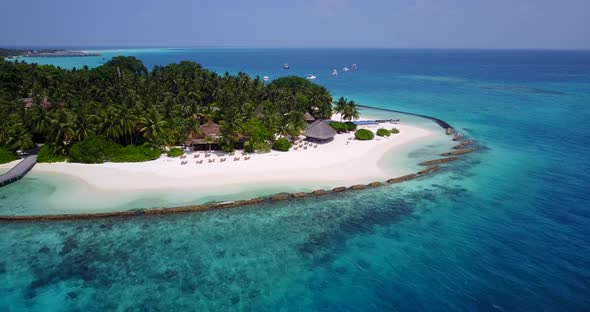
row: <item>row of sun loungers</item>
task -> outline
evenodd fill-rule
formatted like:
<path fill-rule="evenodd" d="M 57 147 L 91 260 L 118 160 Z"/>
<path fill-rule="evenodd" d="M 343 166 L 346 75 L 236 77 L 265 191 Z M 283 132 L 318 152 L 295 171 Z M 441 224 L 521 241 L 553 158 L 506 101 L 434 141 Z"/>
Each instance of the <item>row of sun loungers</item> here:
<path fill-rule="evenodd" d="M 208 163 L 213 163 L 217 160 L 214 158 L 212 159 L 208 159 Z M 202 159 L 196 161 L 196 164 L 202 164 L 204 161 L 204 159 Z M 179 164 L 183 165 L 188 164 L 188 160 L 184 160 L 186 161 L 181 161 L 181 163 Z M 224 162 L 228 159 L 226 158 L 219 158 L 219 162 Z M 234 157 L 233 161 L 238 161 L 242 158 L 240 157 Z M 250 159 L 250 156 L 246 157 L 243 157 L 243 160 L 246 161 Z M 196 157 L 194 158 L 199 158 L 197 157 Z"/>

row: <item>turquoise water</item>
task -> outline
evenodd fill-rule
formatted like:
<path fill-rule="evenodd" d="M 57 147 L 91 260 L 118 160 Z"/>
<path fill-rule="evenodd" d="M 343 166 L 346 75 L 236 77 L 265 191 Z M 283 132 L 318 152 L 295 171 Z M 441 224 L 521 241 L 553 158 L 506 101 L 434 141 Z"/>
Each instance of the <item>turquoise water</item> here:
<path fill-rule="evenodd" d="M 217 50 L 144 51 L 137 54 L 149 67 L 183 59 L 193 59 L 217 71 L 239 71 L 276 77 L 287 73 L 280 66 L 288 61 L 291 73 L 304 76 L 312 72 L 336 96 L 344 95 L 367 105 L 411 111 L 439 117 L 479 141 L 483 150 L 447 167 L 442 173 L 404 184 L 339 196 L 195 214 L 121 220 L 27 224 L 2 224 L 0 272 L 0 310 L 75 311 L 131 310 L 266 311 L 381 311 L 404 310 L 427 311 L 455 310 L 466 311 L 582 311 L 590 308 L 590 199 L 587 191 L 590 178 L 590 123 L 590 52 L 522 51 L 364 50 Z M 330 78 L 331 69 L 358 63 L 359 69 Z M 419 157 L 424 151 L 416 150 L 412 156 Z"/>

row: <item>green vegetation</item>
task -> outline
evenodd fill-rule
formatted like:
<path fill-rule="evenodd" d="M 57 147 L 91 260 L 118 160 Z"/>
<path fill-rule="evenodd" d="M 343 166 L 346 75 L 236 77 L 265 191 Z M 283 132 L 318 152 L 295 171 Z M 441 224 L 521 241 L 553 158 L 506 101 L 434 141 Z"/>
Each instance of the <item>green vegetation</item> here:
<path fill-rule="evenodd" d="M 47 163 L 62 162 L 66 161 L 66 157 L 67 153 L 63 147 L 59 145 L 53 144 L 45 144 L 39 149 L 37 157 L 37 161 L 43 163 Z"/>
<path fill-rule="evenodd" d="M 400 133 L 399 129 L 396 128 L 392 128 L 390 131 L 390 133 L 394 134 L 398 134 Z"/>
<path fill-rule="evenodd" d="M 184 153 L 183 149 L 179 148 L 172 148 L 167 152 L 167 156 L 170 157 L 179 157 L 183 155 Z"/>
<path fill-rule="evenodd" d="M 337 131 L 345 132 L 349 131 L 353 131 L 356 130 L 357 126 L 357 125 L 351 122 L 344 122 L 346 123 L 338 122 L 330 122 L 330 126 L 336 130 Z"/>
<path fill-rule="evenodd" d="M 230 151 L 245 138 L 250 138 L 250 147 L 257 151 L 269 151 L 275 136 L 285 137 L 299 135 L 306 125 L 304 114 L 308 112 L 317 118 L 328 118 L 332 111 L 332 97 L 325 88 L 300 77 L 282 77 L 267 85 L 258 77 L 252 78 L 243 73 L 218 75 L 193 62 L 184 62 L 156 67 L 149 72 L 140 60 L 131 57 L 116 57 L 105 64 L 93 69 L 84 68 L 67 70 L 52 66 L 0 60 L 0 146 L 13 150 L 33 147 L 35 143 L 52 144 L 52 148 L 65 154 L 56 154 L 46 147 L 45 161 L 57 161 L 53 156 L 67 157 L 69 161 L 86 162 L 101 162 L 109 160 L 132 161 L 152 158 L 152 154 L 139 148 L 147 143 L 158 150 L 164 147 L 183 144 L 189 134 L 199 134 L 201 125 L 211 120 L 221 125 L 220 137 L 210 142 L 219 144 L 224 150 Z M 102 137 L 101 143 L 94 139 L 89 141 L 110 149 L 101 151 L 95 146 L 87 146 L 92 150 L 86 151 L 79 144 L 87 139 Z M 114 146 L 133 146 L 117 154 Z"/>
<path fill-rule="evenodd" d="M 372 131 L 365 129 L 360 129 L 355 132 L 355 138 L 358 140 L 373 140 L 374 138 L 374 134 Z"/>
<path fill-rule="evenodd" d="M 354 131 L 357 129 L 357 125 L 354 122 L 348 121 L 344 123 L 347 127 L 349 131 Z"/>
<path fill-rule="evenodd" d="M 96 137 L 90 137 L 73 145 L 72 146 L 69 151 L 68 161 L 76 163 L 102 163 L 110 160 L 117 152 L 119 148 L 119 145 L 102 137 L 94 136 Z"/>
<path fill-rule="evenodd" d="M 141 162 L 153 160 L 159 158 L 161 154 L 159 149 L 148 144 L 141 145 L 143 146 L 138 146 L 130 145 L 123 147 L 118 146 L 115 150 L 114 154 L 109 161 L 116 162 Z"/>
<path fill-rule="evenodd" d="M 280 151 L 287 151 L 291 148 L 292 144 L 285 138 L 280 138 L 276 140 L 273 145 L 273 149 Z"/>
<path fill-rule="evenodd" d="M 114 162 L 142 162 L 157 159 L 161 154 L 159 149 L 148 144 L 137 146 L 133 145 L 123 146 L 108 140 L 101 136 L 93 136 L 72 145 L 69 151 L 68 161 L 76 163 L 101 163 L 109 161 Z"/>
<path fill-rule="evenodd" d="M 378 136 L 385 137 L 389 137 L 391 134 L 389 130 L 383 128 L 379 128 L 376 133 Z"/>
<path fill-rule="evenodd" d="M 4 148 L 0 148 L 0 164 L 2 164 L 10 162 L 18 159 L 18 158 L 14 152 Z"/>
<path fill-rule="evenodd" d="M 352 100 L 348 100 L 344 97 L 340 97 L 334 104 L 335 108 L 334 107 L 335 112 L 339 113 L 341 117 L 341 123 L 343 119 L 350 121 L 355 120 L 360 118 L 360 114 L 358 104 Z"/>

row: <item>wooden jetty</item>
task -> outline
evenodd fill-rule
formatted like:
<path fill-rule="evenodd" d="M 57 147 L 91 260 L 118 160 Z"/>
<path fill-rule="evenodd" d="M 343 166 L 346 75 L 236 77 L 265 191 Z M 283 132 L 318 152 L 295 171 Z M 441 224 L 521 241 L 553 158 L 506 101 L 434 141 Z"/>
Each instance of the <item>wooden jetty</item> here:
<path fill-rule="evenodd" d="M 37 159 L 37 155 L 32 155 L 25 158 L 15 166 L 6 173 L 0 176 L 0 187 L 11 183 L 19 180 L 29 172 L 33 168 L 36 163 Z"/>

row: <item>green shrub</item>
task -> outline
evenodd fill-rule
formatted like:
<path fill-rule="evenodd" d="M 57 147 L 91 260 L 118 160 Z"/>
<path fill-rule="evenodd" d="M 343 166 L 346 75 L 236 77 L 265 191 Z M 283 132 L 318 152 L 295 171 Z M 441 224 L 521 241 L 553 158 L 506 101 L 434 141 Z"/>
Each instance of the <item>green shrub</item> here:
<path fill-rule="evenodd" d="M 400 133 L 399 129 L 395 128 L 392 128 L 390 132 L 390 133 L 394 134 L 398 134 Z"/>
<path fill-rule="evenodd" d="M 0 148 L 0 164 L 7 163 L 18 159 L 18 158 L 14 152 L 9 150 L 5 148 Z"/>
<path fill-rule="evenodd" d="M 264 142 L 255 142 L 253 145 L 255 151 L 259 152 L 260 153 L 266 153 L 270 152 L 272 146 L 270 143 Z"/>
<path fill-rule="evenodd" d="M 280 138 L 276 140 L 273 145 L 273 149 L 280 151 L 287 151 L 291 148 L 292 144 L 285 138 Z"/>
<path fill-rule="evenodd" d="M 329 124 L 334 130 L 344 132 L 348 130 L 346 124 L 339 122 L 330 122 Z"/>
<path fill-rule="evenodd" d="M 354 122 L 348 121 L 344 123 L 349 131 L 354 131 L 357 129 L 357 125 Z"/>
<path fill-rule="evenodd" d="M 142 162 L 147 161 L 154 160 L 159 158 L 161 154 L 159 149 L 151 146 L 147 144 L 140 146 L 130 145 L 123 147 L 118 148 L 115 152 L 109 161 L 116 162 Z"/>
<path fill-rule="evenodd" d="M 102 163 L 111 159 L 120 148 L 119 144 L 106 140 L 104 137 L 97 136 L 85 138 L 86 139 L 75 144 L 70 148 L 68 160 L 75 163 Z"/>
<path fill-rule="evenodd" d="M 179 148 L 172 148 L 167 152 L 167 156 L 170 157 L 179 157 L 183 155 L 184 153 L 183 149 Z"/>
<path fill-rule="evenodd" d="M 253 153 L 255 151 L 254 146 L 254 145 L 251 141 L 247 141 L 245 142 L 244 143 L 244 151 L 248 153 Z"/>
<path fill-rule="evenodd" d="M 378 136 L 385 137 L 389 137 L 391 134 L 389 130 L 383 128 L 379 128 L 376 133 Z"/>
<path fill-rule="evenodd" d="M 222 150 L 223 150 L 228 153 L 234 152 L 235 150 L 236 149 L 234 144 L 233 143 L 231 144 L 221 144 L 221 146 Z"/>
<path fill-rule="evenodd" d="M 47 163 L 62 162 L 66 161 L 67 155 L 65 147 L 59 145 L 51 144 L 44 144 L 38 152 L 37 161 L 41 163 Z"/>
<path fill-rule="evenodd" d="M 372 131 L 365 129 L 360 129 L 355 132 L 355 138 L 358 140 L 370 140 L 374 139 L 374 134 Z"/>

